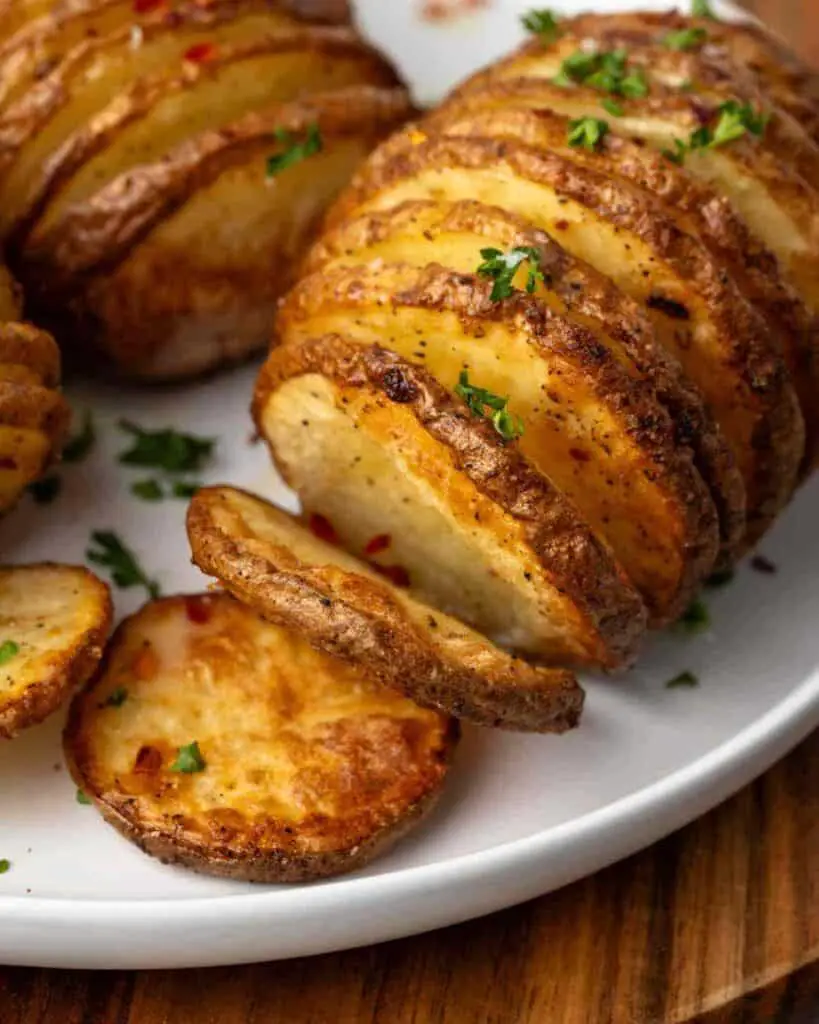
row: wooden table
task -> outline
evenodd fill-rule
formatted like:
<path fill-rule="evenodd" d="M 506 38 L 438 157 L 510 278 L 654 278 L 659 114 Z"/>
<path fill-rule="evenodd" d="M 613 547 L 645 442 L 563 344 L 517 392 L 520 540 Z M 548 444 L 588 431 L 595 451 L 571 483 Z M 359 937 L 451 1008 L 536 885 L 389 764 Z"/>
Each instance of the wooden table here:
<path fill-rule="evenodd" d="M 278 964 L 204 971 L 113 974 L 0 969 L 0 1024 L 449 1024 L 688 1024 L 815 1024 L 819 1016 L 819 740 L 817 733 L 778 767 L 723 807 L 640 855 L 551 896 L 470 924 L 365 950 Z M 748 0 L 748 4 L 819 64 L 819 0 Z"/>

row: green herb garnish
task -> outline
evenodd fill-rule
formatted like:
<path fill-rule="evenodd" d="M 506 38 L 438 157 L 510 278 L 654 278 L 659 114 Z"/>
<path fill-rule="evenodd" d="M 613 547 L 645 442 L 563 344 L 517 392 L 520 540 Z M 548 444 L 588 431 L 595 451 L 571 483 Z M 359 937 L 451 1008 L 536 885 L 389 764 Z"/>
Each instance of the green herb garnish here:
<path fill-rule="evenodd" d="M 30 484 L 27 489 L 36 503 L 45 505 L 50 504 L 57 498 L 62 488 L 62 481 L 60 477 L 56 475 L 51 475 L 45 477 Z"/>
<path fill-rule="evenodd" d="M 628 54 L 626 50 L 619 50 L 599 52 L 589 52 L 577 50 L 563 61 L 559 72 L 551 81 L 563 88 L 575 85 L 583 85 L 604 93 L 631 98 L 638 98 L 648 94 L 649 88 L 642 68 L 630 68 L 628 64 Z"/>
<path fill-rule="evenodd" d="M 683 671 L 665 684 L 667 689 L 682 688 L 691 688 L 699 686 L 699 678 L 690 671 Z"/>
<path fill-rule="evenodd" d="M 719 20 L 711 8 L 709 0 L 692 0 L 691 10 L 692 16 L 706 18 L 714 21 Z"/>
<path fill-rule="evenodd" d="M 154 479 L 148 479 L 133 483 L 131 487 L 131 493 L 142 500 L 150 502 L 157 502 L 163 499 L 164 493 L 158 481 Z"/>
<path fill-rule="evenodd" d="M 4 665 L 14 658 L 19 653 L 20 649 L 19 644 L 12 640 L 5 640 L 0 646 L 0 665 Z"/>
<path fill-rule="evenodd" d="M 91 805 L 92 801 L 82 790 L 78 788 L 76 792 L 76 802 L 81 805 Z"/>
<path fill-rule="evenodd" d="M 285 148 L 279 153 L 268 157 L 267 164 L 267 177 L 272 177 L 322 151 L 323 147 L 323 142 L 318 124 L 314 123 L 307 128 L 305 139 L 301 140 L 287 130 L 279 127 L 274 133 L 275 137 Z"/>
<path fill-rule="evenodd" d="M 560 36 L 559 20 L 548 8 L 539 10 L 532 10 L 522 16 L 521 20 L 524 27 L 531 33 L 539 36 L 544 43 L 552 43 Z"/>
<path fill-rule="evenodd" d="M 178 481 L 173 484 L 172 492 L 174 497 L 180 499 L 192 499 L 198 491 L 202 488 L 203 484 L 199 481 L 186 482 Z"/>
<path fill-rule="evenodd" d="M 203 757 L 197 741 L 193 742 L 185 746 L 178 748 L 177 757 L 170 769 L 172 772 L 190 774 L 201 772 L 205 769 L 206 763 Z"/>
<path fill-rule="evenodd" d="M 705 125 L 693 130 L 687 142 L 678 139 L 674 141 L 675 150 L 663 150 L 663 155 L 680 166 L 684 161 L 686 153 L 720 147 L 749 134 L 759 137 L 763 136 L 770 118 L 769 114 L 755 110 L 751 104 L 730 100 L 721 104 L 717 111 L 718 117 L 713 126 Z"/>
<path fill-rule="evenodd" d="M 10 860 L 4 858 L 0 860 L 0 875 L 7 873 L 11 869 L 11 864 Z"/>
<path fill-rule="evenodd" d="M 83 461 L 91 451 L 96 441 L 96 431 L 92 412 L 86 411 L 81 431 L 67 442 L 62 453 L 63 462 L 76 463 Z"/>
<path fill-rule="evenodd" d="M 100 707 L 106 707 L 119 708 L 125 703 L 128 697 L 128 692 L 125 687 L 119 686 L 103 701 Z"/>
<path fill-rule="evenodd" d="M 586 117 L 570 121 L 567 141 L 569 145 L 576 148 L 580 147 L 594 150 L 609 131 L 609 127 L 606 121 L 591 117 Z"/>
<path fill-rule="evenodd" d="M 128 549 L 113 531 L 93 531 L 91 539 L 94 546 L 85 553 L 88 560 L 95 564 L 109 569 L 114 583 L 123 589 L 139 586 L 144 586 L 150 597 L 155 599 L 160 596 L 160 589 L 157 582 L 148 578 L 139 565 L 134 554 Z"/>
<path fill-rule="evenodd" d="M 689 606 L 677 622 L 676 626 L 688 633 L 697 633 L 706 630 L 710 625 L 710 614 L 707 605 L 700 599 L 696 599 Z"/>
<path fill-rule="evenodd" d="M 608 98 L 602 100 L 601 105 L 608 113 L 615 117 L 622 117 L 624 113 L 624 109 L 620 104 L 613 100 Z"/>
<path fill-rule="evenodd" d="M 506 253 L 494 248 L 481 249 L 480 254 L 484 262 L 479 265 L 476 272 L 479 276 L 492 279 L 494 284 L 490 297 L 492 302 L 498 302 L 513 295 L 515 290 L 512 283 L 515 276 L 522 264 L 528 261 L 529 265 L 525 289 L 530 294 L 535 292 L 538 282 L 544 282 L 545 278 L 540 266 L 540 253 L 535 247 L 516 247 Z"/>
<path fill-rule="evenodd" d="M 123 420 L 119 425 L 122 430 L 134 437 L 134 444 L 130 449 L 120 454 L 119 460 L 122 464 L 162 470 L 170 474 L 198 471 L 212 454 L 216 443 L 215 439 L 199 437 L 169 429 L 154 431 L 145 430 L 134 424 Z"/>
<path fill-rule="evenodd" d="M 511 442 L 524 434 L 524 424 L 520 418 L 510 413 L 508 409 L 509 397 L 501 397 L 485 389 L 474 386 L 469 381 L 468 371 L 464 370 L 460 374 L 458 383 L 455 388 L 455 393 L 464 400 L 472 413 L 477 417 L 490 419 L 496 431 L 505 442 Z"/>
<path fill-rule="evenodd" d="M 669 32 L 661 41 L 666 48 L 676 51 L 689 51 L 695 49 L 703 44 L 706 40 L 708 35 L 705 29 L 693 27 Z"/>
<path fill-rule="evenodd" d="M 724 569 L 713 572 L 706 582 L 706 585 L 710 588 L 715 589 L 723 587 L 731 583 L 734 579 L 736 575 L 734 569 Z"/>

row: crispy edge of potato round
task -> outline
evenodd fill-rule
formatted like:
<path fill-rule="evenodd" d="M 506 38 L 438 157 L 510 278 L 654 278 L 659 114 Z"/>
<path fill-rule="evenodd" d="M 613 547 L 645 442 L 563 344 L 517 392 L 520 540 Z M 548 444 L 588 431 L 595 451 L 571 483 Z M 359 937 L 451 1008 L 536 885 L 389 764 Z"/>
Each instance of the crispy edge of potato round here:
<path fill-rule="evenodd" d="M 232 630 L 245 630 L 253 643 L 252 629 L 269 630 L 271 639 L 284 631 L 259 619 L 256 613 L 226 593 L 202 595 L 182 595 L 154 600 L 118 625 L 97 676 L 73 700 L 62 743 L 73 780 L 98 809 L 106 821 L 145 852 L 167 863 L 179 864 L 204 873 L 257 883 L 302 882 L 357 870 L 394 845 L 432 810 L 443 788 L 460 733 L 457 723 L 450 718 L 416 708 L 413 718 L 430 738 L 423 750 L 417 740 L 411 745 L 420 770 L 388 800 L 377 794 L 360 793 L 357 813 L 346 818 L 314 813 L 312 819 L 294 823 L 272 816 L 248 820 L 244 836 L 237 827 L 214 828 L 214 821 L 198 811 L 201 828 L 193 828 L 190 821 L 180 824 L 170 811 L 184 804 L 184 774 L 176 776 L 177 785 L 164 811 L 165 791 L 135 794 L 124 792 L 120 777 L 106 778 L 103 759 L 93 757 L 94 730 L 104 729 L 104 714 L 128 715 L 128 702 L 109 708 L 101 698 L 118 678 L 127 677 L 118 661 L 120 655 L 145 650 L 153 628 L 167 616 L 179 615 L 184 629 L 200 629 L 187 612 L 195 600 L 198 615 L 220 624 L 219 639 L 229 643 Z M 340 669 L 338 686 L 343 689 L 351 672 L 348 665 L 335 666 L 331 655 L 310 652 L 314 661 L 321 660 L 325 678 L 332 678 L 333 668 Z M 136 680 L 128 688 L 144 702 L 152 680 Z M 404 698 L 385 690 L 384 696 L 395 703 L 396 717 L 403 703 L 408 713 L 412 705 Z M 234 811 L 237 798 L 226 795 L 219 811 Z M 258 680 L 258 688 L 276 691 L 276 680 Z M 258 835 L 262 828 L 273 830 L 272 841 Z M 179 693 L 179 700 L 196 700 L 196 694 Z M 230 680 L 226 679 L 223 693 L 228 697 Z M 156 673 L 164 671 L 157 655 Z M 292 645 L 299 638 L 285 638 Z M 188 650 L 185 658 L 196 660 Z M 374 680 L 372 689 L 382 689 Z M 148 745 L 155 736 L 145 736 Z"/>
<path fill-rule="evenodd" d="M 485 726 L 528 732 L 561 733 L 578 726 L 585 695 L 570 671 L 536 666 L 512 657 L 461 623 L 412 599 L 348 554 L 316 538 L 300 521 L 253 495 L 227 486 L 200 489 L 188 508 L 187 527 L 194 563 L 207 574 L 216 577 L 233 595 L 271 622 L 298 633 L 314 648 L 364 667 L 380 681 L 425 706 Z M 248 518 L 248 511 L 265 522 L 269 535 L 263 538 Z M 293 551 L 294 544 L 311 552 L 309 562 Z"/>
<path fill-rule="evenodd" d="M 27 367 L 34 372 L 43 386 L 47 388 L 53 388 L 59 385 L 61 377 L 61 358 L 59 348 L 51 335 L 29 323 L 15 322 L 0 323 L 0 364 L 9 364 Z"/>
<path fill-rule="evenodd" d="M 63 704 L 75 688 L 85 683 L 99 663 L 111 627 L 113 610 L 109 587 L 86 568 L 43 563 L 38 565 L 8 567 L 0 570 L 0 586 L 4 576 L 17 575 L 18 579 L 25 574 L 45 574 L 50 576 L 70 574 L 76 579 L 78 587 L 89 588 L 84 597 L 95 603 L 95 620 L 80 632 L 68 649 L 55 653 L 47 674 L 27 686 L 16 699 L 0 703 L 0 738 L 11 739 L 22 730 L 40 723 Z M 12 616 L 26 610 L 25 604 L 15 603 Z M 13 671 L 13 661 L 1 669 L 4 674 Z"/>

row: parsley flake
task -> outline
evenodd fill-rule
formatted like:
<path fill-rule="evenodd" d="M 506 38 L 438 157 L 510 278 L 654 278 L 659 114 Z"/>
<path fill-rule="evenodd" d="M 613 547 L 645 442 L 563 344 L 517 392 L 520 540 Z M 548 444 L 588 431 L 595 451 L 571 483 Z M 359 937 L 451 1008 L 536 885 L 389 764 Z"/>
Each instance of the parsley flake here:
<path fill-rule="evenodd" d="M 323 147 L 323 141 L 317 122 L 308 126 L 305 137 L 301 142 L 288 130 L 281 128 L 275 130 L 274 134 L 277 141 L 285 148 L 280 153 L 269 156 L 267 162 L 267 176 L 270 178 L 322 151 Z"/>
<path fill-rule="evenodd" d="M 198 491 L 202 488 L 203 484 L 199 481 L 183 482 L 185 481 L 176 481 L 173 485 L 172 492 L 174 497 L 180 499 L 192 499 Z"/>
<path fill-rule="evenodd" d="M 665 47 L 672 50 L 683 52 L 692 50 L 701 46 L 706 40 L 708 35 L 705 29 L 692 27 L 675 31 L 671 31 L 663 38 L 662 42 Z"/>
<path fill-rule="evenodd" d="M 160 588 L 156 581 L 149 579 L 138 563 L 134 555 L 113 531 L 94 531 L 91 536 L 92 544 L 97 546 L 88 549 L 86 556 L 90 562 L 109 569 L 114 583 L 122 589 L 128 589 L 135 586 L 143 586 L 153 600 L 160 596 Z"/>
<path fill-rule="evenodd" d="M 56 475 L 49 475 L 30 484 L 27 489 L 36 503 L 44 505 L 51 504 L 58 496 L 62 488 L 62 481 L 60 477 Z"/>
<path fill-rule="evenodd" d="M 717 111 L 718 117 L 713 125 L 703 125 L 692 131 L 687 143 L 678 139 L 674 141 L 675 150 L 663 150 L 663 154 L 674 163 L 682 166 L 687 152 L 717 148 L 735 141 L 747 134 L 762 138 L 770 118 L 769 114 L 757 110 L 749 103 L 740 103 L 734 100 L 730 100 L 721 104 Z"/>
<path fill-rule="evenodd" d="M 528 260 L 529 266 L 525 289 L 527 293 L 533 294 L 539 282 L 545 282 L 545 278 L 540 266 L 540 252 L 534 247 L 514 247 L 507 254 L 496 248 L 481 249 L 480 254 L 484 262 L 477 268 L 477 275 L 494 280 L 494 284 L 490 297 L 491 301 L 498 302 L 513 295 L 515 290 L 512 282 L 519 268 Z"/>
<path fill-rule="evenodd" d="M 521 20 L 524 27 L 531 33 L 540 37 L 544 43 L 552 43 L 560 36 L 559 20 L 551 10 L 544 9 L 532 10 L 522 16 Z"/>
<path fill-rule="evenodd" d="M 686 633 L 693 634 L 698 633 L 708 629 L 710 625 L 710 614 L 707 605 L 700 599 L 695 599 L 688 607 L 681 617 L 677 621 L 676 626 Z"/>
<path fill-rule="evenodd" d="M 155 431 L 145 430 L 130 422 L 122 420 L 119 425 L 122 430 L 134 438 L 133 446 L 119 455 L 119 462 L 128 465 L 162 470 L 171 474 L 198 471 L 211 456 L 216 444 L 216 440 L 183 433 L 170 429 L 163 429 Z"/>
<path fill-rule="evenodd" d="M 591 117 L 586 117 L 570 121 L 567 141 L 571 147 L 595 150 L 610 129 L 606 121 Z"/>
<path fill-rule="evenodd" d="M 92 800 L 88 797 L 84 791 L 78 788 L 76 791 L 76 802 L 81 805 L 87 806 L 92 804 Z"/>
<path fill-rule="evenodd" d="M 697 676 L 690 671 L 687 670 L 680 673 L 665 684 L 667 689 L 684 688 L 693 688 L 699 686 L 699 680 Z"/>
<path fill-rule="evenodd" d="M 610 114 L 615 117 L 622 117 L 624 113 L 624 109 L 620 104 L 613 100 L 608 98 L 604 98 L 601 104 L 604 109 Z"/>
<path fill-rule="evenodd" d="M 719 20 L 711 8 L 709 0 L 692 0 L 691 10 L 692 16 L 705 18 L 716 21 Z"/>
<path fill-rule="evenodd" d="M 523 420 L 508 411 L 509 397 L 501 397 L 487 390 L 470 384 L 468 372 L 464 370 L 460 374 L 458 383 L 455 388 L 455 393 L 465 401 L 470 410 L 476 417 L 489 419 L 497 432 L 505 442 L 511 442 L 524 434 Z"/>
<path fill-rule="evenodd" d="M 96 429 L 92 413 L 88 410 L 85 414 L 80 432 L 69 440 L 62 451 L 62 461 L 69 463 L 77 463 L 83 461 L 91 451 L 96 441 Z"/>
<path fill-rule="evenodd" d="M 0 646 L 0 665 L 4 665 L 14 658 L 20 652 L 20 645 L 12 640 L 5 640 Z"/>
<path fill-rule="evenodd" d="M 566 88 L 576 85 L 582 85 L 610 95 L 637 98 L 648 95 L 649 87 L 642 68 L 628 66 L 628 51 L 620 49 L 611 51 L 591 52 L 578 50 L 571 54 L 562 62 L 560 70 L 552 80 L 553 84 Z"/>
<path fill-rule="evenodd" d="M 128 692 L 125 687 L 119 686 L 111 692 L 111 694 L 101 703 L 100 707 L 104 708 L 108 707 L 117 708 L 121 707 L 126 701 L 128 697 Z"/>
<path fill-rule="evenodd" d="M 206 763 L 203 757 L 197 741 L 193 741 L 192 743 L 178 748 L 177 757 L 170 769 L 172 772 L 190 774 L 201 772 L 206 768 Z"/>
<path fill-rule="evenodd" d="M 715 589 L 723 587 L 731 583 L 734 579 L 736 574 L 733 569 L 716 570 L 706 581 L 706 585 L 710 588 Z"/>
<path fill-rule="evenodd" d="M 11 864 L 10 860 L 4 858 L 0 860 L 0 875 L 7 873 L 11 869 Z"/>
<path fill-rule="evenodd" d="M 150 502 L 157 502 L 163 499 L 164 493 L 160 484 L 154 479 L 145 479 L 147 480 L 137 481 L 131 485 L 131 493 L 142 500 Z"/>

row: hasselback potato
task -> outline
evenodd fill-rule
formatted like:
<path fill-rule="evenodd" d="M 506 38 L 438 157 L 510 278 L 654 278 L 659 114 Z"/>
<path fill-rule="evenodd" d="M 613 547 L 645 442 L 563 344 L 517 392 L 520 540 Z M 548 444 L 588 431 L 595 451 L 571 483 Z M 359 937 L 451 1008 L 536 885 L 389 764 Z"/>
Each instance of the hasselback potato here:
<path fill-rule="evenodd" d="M 312 514 L 326 518 L 342 545 L 367 558 L 372 537 L 390 536 L 390 560 L 400 565 L 409 589 L 507 645 L 555 664 L 624 664 L 646 624 L 661 626 L 678 617 L 716 566 L 728 566 L 759 541 L 812 467 L 819 447 L 817 329 L 819 250 L 819 90 L 809 72 L 758 29 L 704 18 L 636 13 L 563 20 L 528 18 L 536 33 L 518 52 L 473 77 L 421 121 L 408 125 L 376 149 L 329 212 L 323 232 L 281 308 L 269 361 L 259 380 L 253 410 L 275 459 Z M 530 614 L 535 605 L 554 611 L 548 585 L 577 611 L 607 593 L 609 630 L 594 647 L 587 626 L 555 630 L 553 618 Z M 518 525 L 522 519 L 543 544 L 536 578 Z M 622 587 L 626 580 L 640 596 L 645 612 Z M 434 452 L 423 432 L 447 447 Z M 539 518 L 560 504 L 561 517 Z"/>
<path fill-rule="evenodd" d="M 25 285 L 32 317 L 53 328 L 65 350 L 94 345 L 122 372 L 143 378 L 175 378 L 205 371 L 264 346 L 275 304 L 326 206 L 376 141 L 410 114 L 409 102 L 393 71 L 348 27 L 345 4 L 286 0 L 63 0 L 57 3 L 15 2 L 0 7 L 0 235 L 7 243 L 11 264 Z"/>

